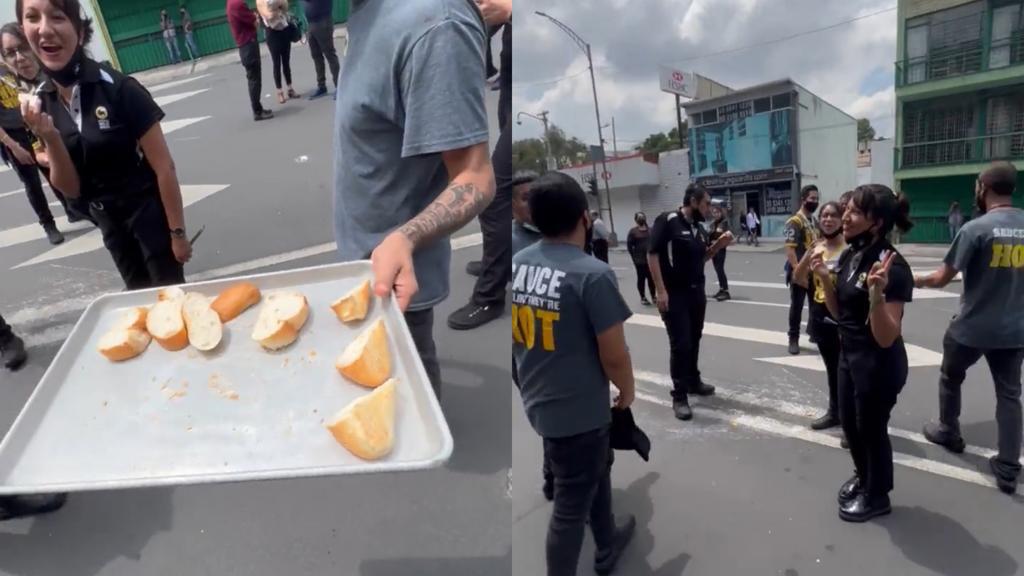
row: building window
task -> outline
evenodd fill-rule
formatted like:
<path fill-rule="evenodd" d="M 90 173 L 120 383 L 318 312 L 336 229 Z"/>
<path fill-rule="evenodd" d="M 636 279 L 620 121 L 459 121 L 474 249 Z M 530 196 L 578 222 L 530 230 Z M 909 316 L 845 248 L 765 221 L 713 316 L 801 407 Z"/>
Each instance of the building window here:
<path fill-rule="evenodd" d="M 771 98 L 766 97 L 754 100 L 753 105 L 753 110 L 755 114 L 771 111 Z"/>
<path fill-rule="evenodd" d="M 994 8 L 992 15 L 991 44 L 989 55 L 989 68 L 994 69 L 1005 67 L 1021 61 L 1021 5 L 1017 3 Z"/>
<path fill-rule="evenodd" d="M 914 106 L 908 105 L 905 110 L 903 121 L 903 134 L 902 167 L 907 168 L 978 161 L 980 140 L 977 136 L 977 115 L 975 102 L 952 99 L 944 99 Z"/>
<path fill-rule="evenodd" d="M 702 124 L 714 124 L 718 122 L 718 112 L 716 108 L 711 110 L 705 111 L 702 115 Z"/>
<path fill-rule="evenodd" d="M 981 71 L 983 62 L 983 28 L 985 17 L 985 1 L 977 1 L 907 20 L 904 71 L 903 81 L 908 84 L 928 80 L 968 74 Z M 1004 12 L 1002 18 L 1013 19 L 1011 14 Z"/>
<path fill-rule="evenodd" d="M 784 108 L 788 108 L 792 106 L 791 101 L 791 93 L 785 93 L 777 95 L 771 97 L 772 110 L 775 110 Z"/>

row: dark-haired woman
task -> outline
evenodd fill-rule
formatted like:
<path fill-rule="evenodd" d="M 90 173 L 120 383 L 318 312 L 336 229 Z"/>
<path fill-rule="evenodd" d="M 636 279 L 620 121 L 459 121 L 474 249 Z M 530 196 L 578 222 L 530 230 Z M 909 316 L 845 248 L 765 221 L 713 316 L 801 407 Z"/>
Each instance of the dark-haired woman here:
<path fill-rule="evenodd" d="M 36 90 L 37 97 L 22 102 L 22 113 L 26 123 L 43 142 L 49 155 L 51 185 L 71 199 L 80 197 L 89 203 L 90 214 L 103 233 L 103 240 L 129 290 L 184 282 L 183 265 L 191 256 L 191 247 L 186 235 L 181 194 L 174 165 L 159 123 L 164 115 L 147 91 L 136 80 L 101 65 L 85 55 L 84 48 L 92 34 L 91 21 L 84 16 L 79 0 L 16 0 L 17 15 L 30 46 L 49 78 Z"/>
<path fill-rule="evenodd" d="M 888 494 L 893 489 L 893 454 L 887 427 L 891 412 L 906 381 L 908 372 L 907 353 L 901 336 L 904 305 L 912 301 L 913 279 L 909 265 L 886 238 L 894 228 L 906 233 L 912 226 L 908 218 L 909 204 L 882 184 L 857 187 L 849 197 L 843 217 L 843 234 L 849 246 L 839 259 L 835 281 L 821 251 L 812 256 L 811 268 L 822 283 L 828 310 L 838 322 L 841 344 L 838 384 L 840 418 L 857 473 L 841 487 L 839 493 L 839 517 L 846 521 L 863 522 L 891 511 Z"/>

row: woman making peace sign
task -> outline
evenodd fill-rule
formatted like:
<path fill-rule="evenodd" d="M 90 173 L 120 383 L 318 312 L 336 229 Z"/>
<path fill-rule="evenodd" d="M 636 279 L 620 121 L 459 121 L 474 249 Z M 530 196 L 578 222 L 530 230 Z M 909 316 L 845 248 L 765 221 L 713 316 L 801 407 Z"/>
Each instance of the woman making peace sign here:
<path fill-rule="evenodd" d="M 908 360 L 901 334 L 904 305 L 912 300 L 913 279 L 910 267 L 886 237 L 894 227 L 906 232 L 913 226 L 908 217 L 910 204 L 883 185 L 864 185 L 854 190 L 847 203 L 843 217 L 843 234 L 849 246 L 840 258 L 834 282 L 820 252 L 811 259 L 812 269 L 823 285 L 828 309 L 839 325 L 841 348 L 838 383 L 840 417 L 857 473 L 841 487 L 839 494 L 839 517 L 846 521 L 860 522 L 891 512 L 888 493 L 893 489 L 893 455 L 887 428 L 891 412 L 908 375 Z"/>

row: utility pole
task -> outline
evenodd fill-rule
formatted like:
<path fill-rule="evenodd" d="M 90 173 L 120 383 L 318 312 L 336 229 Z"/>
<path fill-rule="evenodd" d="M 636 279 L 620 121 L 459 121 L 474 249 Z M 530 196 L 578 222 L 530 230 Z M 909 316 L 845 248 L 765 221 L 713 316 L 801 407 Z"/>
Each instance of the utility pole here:
<path fill-rule="evenodd" d="M 522 124 L 520 117 L 525 116 L 542 122 L 544 127 L 543 140 L 545 147 L 547 170 L 551 171 L 559 169 L 553 156 L 550 143 L 548 115 L 549 111 L 543 111 L 537 115 L 535 115 L 525 112 L 519 112 L 516 119 L 518 126 Z"/>

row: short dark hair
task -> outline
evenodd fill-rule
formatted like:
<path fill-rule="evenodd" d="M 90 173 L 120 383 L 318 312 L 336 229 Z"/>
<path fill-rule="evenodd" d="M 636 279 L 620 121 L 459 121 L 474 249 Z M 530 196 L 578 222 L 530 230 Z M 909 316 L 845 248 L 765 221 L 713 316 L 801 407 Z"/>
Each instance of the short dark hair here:
<path fill-rule="evenodd" d="M 67 17 L 78 34 L 82 46 L 88 45 L 93 35 L 93 30 L 92 19 L 87 17 L 81 5 L 80 0 L 48 0 L 52 6 L 62 11 Z M 19 24 L 23 24 L 24 9 L 24 0 L 16 0 L 16 4 L 17 20 Z"/>
<path fill-rule="evenodd" d="M 691 183 L 687 187 L 684 193 L 683 206 L 688 206 L 693 202 L 699 202 L 709 195 L 708 191 L 703 185 L 695 183 Z"/>
<path fill-rule="evenodd" d="M 979 178 L 984 187 L 1001 196 L 1011 196 L 1016 188 L 1017 171 L 1013 164 L 1003 161 L 998 161 L 982 172 Z"/>
<path fill-rule="evenodd" d="M 514 175 L 512 184 L 513 188 L 532 183 L 538 178 L 538 174 L 536 172 L 528 171 L 521 171 Z"/>
<path fill-rule="evenodd" d="M 910 211 L 910 203 L 905 195 L 898 195 L 885 185 L 877 184 L 860 185 L 850 194 L 849 201 L 865 214 L 882 222 L 878 234 L 885 237 L 894 227 L 905 233 L 912 229 L 913 225 L 909 217 Z"/>
<path fill-rule="evenodd" d="M 15 37 L 18 41 L 20 43 L 27 47 L 29 46 L 27 39 L 20 24 L 16 22 L 9 22 L 0 27 L 0 38 L 5 34 Z"/>
<path fill-rule="evenodd" d="M 561 172 L 550 172 L 535 179 L 530 188 L 529 207 L 533 223 L 545 238 L 555 238 L 562 237 L 573 232 L 581 218 L 589 211 L 586 195 L 579 183 L 573 178 Z"/>
<path fill-rule="evenodd" d="M 801 187 L 801 201 L 805 200 L 811 192 L 819 192 L 818 187 L 814 184 L 809 184 Z"/>

